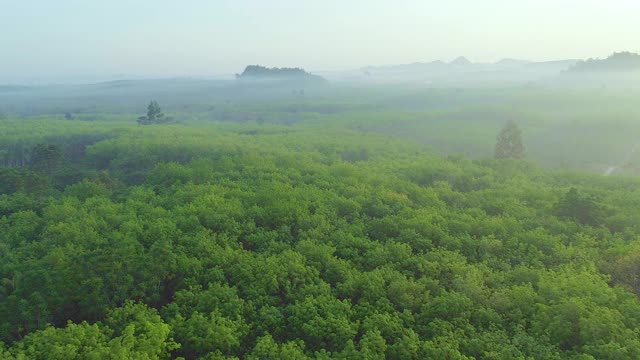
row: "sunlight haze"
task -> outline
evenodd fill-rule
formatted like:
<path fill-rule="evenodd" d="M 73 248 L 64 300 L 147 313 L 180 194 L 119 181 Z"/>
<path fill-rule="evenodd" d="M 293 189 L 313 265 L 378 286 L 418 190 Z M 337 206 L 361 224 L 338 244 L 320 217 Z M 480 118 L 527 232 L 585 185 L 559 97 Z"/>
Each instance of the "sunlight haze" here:
<path fill-rule="evenodd" d="M 440 60 L 449 61 L 459 56 L 465 56 L 475 62 L 491 62 L 506 58 L 537 60 L 604 57 L 615 51 L 639 51 L 640 28 L 638 21 L 640 3 L 632 0 L 566 0 L 512 1 L 496 0 L 476 1 L 368 0 L 338 1 L 248 0 L 128 1 L 34 0 L 14 1 L 0 0 L 0 22 L 4 25 L 0 37 L 0 84 L 38 78 L 62 80 L 68 77 L 154 76 L 158 77 L 227 75 L 240 72 L 247 63 L 271 66 L 299 66 L 316 71 L 351 69 L 369 65 L 397 64 Z"/>

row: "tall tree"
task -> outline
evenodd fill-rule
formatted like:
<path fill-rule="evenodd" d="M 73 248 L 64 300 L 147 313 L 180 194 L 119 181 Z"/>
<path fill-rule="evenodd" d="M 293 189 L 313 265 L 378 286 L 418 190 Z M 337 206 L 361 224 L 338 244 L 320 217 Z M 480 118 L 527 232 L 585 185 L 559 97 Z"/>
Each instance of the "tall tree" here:
<path fill-rule="evenodd" d="M 157 101 L 153 100 L 152 100 L 148 106 L 147 116 L 150 121 L 152 122 L 156 122 L 160 120 L 160 119 L 164 117 L 164 115 Z"/>
<path fill-rule="evenodd" d="M 59 168 L 63 161 L 63 151 L 58 145 L 50 144 L 39 144 L 31 149 L 31 167 L 36 170 L 41 172 L 50 173 Z"/>
<path fill-rule="evenodd" d="M 514 121 L 510 120 L 505 125 L 500 132 L 497 138 L 495 149 L 495 158 L 499 159 L 506 158 L 524 158 L 524 149 L 521 132 L 519 128 Z"/>
<path fill-rule="evenodd" d="M 555 208 L 556 215 L 560 217 L 572 218 L 583 224 L 594 225 L 594 226 L 601 222 L 601 221 L 604 216 L 604 209 L 596 203 L 593 198 L 580 194 L 577 189 L 572 187 L 560 200 L 556 205 Z"/>
<path fill-rule="evenodd" d="M 147 109 L 147 115 L 139 117 L 137 121 L 141 124 L 144 125 L 159 123 L 163 122 L 165 120 L 165 116 L 162 112 L 161 108 L 157 101 L 153 100 L 149 103 Z"/>

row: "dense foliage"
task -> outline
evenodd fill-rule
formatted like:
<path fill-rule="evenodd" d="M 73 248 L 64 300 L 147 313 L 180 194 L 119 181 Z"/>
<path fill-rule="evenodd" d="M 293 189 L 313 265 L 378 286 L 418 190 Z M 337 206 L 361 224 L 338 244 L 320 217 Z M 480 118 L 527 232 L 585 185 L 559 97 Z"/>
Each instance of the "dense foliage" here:
<path fill-rule="evenodd" d="M 248 65 L 241 74 L 236 75 L 236 79 L 269 79 L 292 80 L 303 80 L 321 83 L 325 81 L 322 77 L 309 73 L 303 69 L 299 68 L 270 68 L 258 65 Z"/>
<path fill-rule="evenodd" d="M 630 178 L 548 172 L 524 160 L 469 160 L 461 156 L 436 157 L 419 145 L 375 132 L 363 132 L 341 126 L 196 123 L 144 127 L 98 122 L 91 126 L 70 122 L 84 142 L 75 157 L 67 149 L 76 143 L 65 137 L 53 142 L 26 131 L 15 138 L 29 140 L 30 157 L 23 163 L 0 168 L 0 341 L 1 359 L 138 358 L 354 359 L 640 359 L 640 213 L 640 181 Z"/>
<path fill-rule="evenodd" d="M 585 61 L 580 61 L 573 66 L 567 71 L 570 73 L 591 72 L 614 71 L 623 71 L 640 70 L 640 54 L 628 52 L 619 52 L 611 55 L 605 59 L 594 59 L 592 58 Z"/>

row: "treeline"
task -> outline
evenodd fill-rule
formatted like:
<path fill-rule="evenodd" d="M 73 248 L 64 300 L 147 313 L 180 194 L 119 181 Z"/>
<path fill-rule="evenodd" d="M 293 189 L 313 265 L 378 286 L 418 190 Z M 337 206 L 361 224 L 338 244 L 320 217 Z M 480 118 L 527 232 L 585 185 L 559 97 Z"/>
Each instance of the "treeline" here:
<path fill-rule="evenodd" d="M 79 161 L 84 158 L 86 147 L 108 138 L 113 137 L 133 125 L 119 122 L 105 122 L 91 123 L 56 120 L 28 119 L 8 119 L 0 122 L 0 167 L 24 167 L 29 166 L 37 155 L 38 146 L 56 147 L 61 154 L 70 161 Z"/>
<path fill-rule="evenodd" d="M 258 65 L 248 65 L 241 74 L 236 74 L 236 78 L 240 80 L 245 79 L 267 79 L 290 80 L 305 80 L 319 83 L 327 81 L 324 78 L 307 72 L 303 69 L 299 68 L 276 68 L 278 67 L 270 68 Z"/>
<path fill-rule="evenodd" d="M 625 71 L 640 70 L 640 55 L 635 53 L 627 52 L 619 52 L 611 55 L 605 59 L 595 59 L 591 58 L 585 61 L 580 61 L 568 69 L 567 73 L 603 72 L 610 71 Z"/>
<path fill-rule="evenodd" d="M 108 137 L 106 134 L 87 134 L 79 136 L 71 136 L 59 138 L 45 138 L 34 144 L 19 142 L 8 143 L 4 145 L 0 151 L 0 167 L 14 167 L 39 166 L 38 163 L 43 161 L 43 157 L 51 158 L 52 156 L 58 158 L 65 158 L 69 161 L 76 161 L 84 158 L 87 147 Z"/>
<path fill-rule="evenodd" d="M 640 359 L 640 284 L 637 264 L 640 259 L 639 180 L 547 172 L 524 160 L 470 160 L 460 157 L 441 158 L 429 155 L 420 146 L 379 135 L 334 128 L 260 126 L 200 124 L 177 124 L 133 129 L 89 146 L 82 162 L 83 179 L 62 184 L 0 190 L 0 292 L 0 357 L 8 359 L 140 358 L 237 359 Z M 48 179 L 48 171 L 33 171 L 39 178 Z M 14 174 L 16 179 L 30 181 L 26 174 Z"/>

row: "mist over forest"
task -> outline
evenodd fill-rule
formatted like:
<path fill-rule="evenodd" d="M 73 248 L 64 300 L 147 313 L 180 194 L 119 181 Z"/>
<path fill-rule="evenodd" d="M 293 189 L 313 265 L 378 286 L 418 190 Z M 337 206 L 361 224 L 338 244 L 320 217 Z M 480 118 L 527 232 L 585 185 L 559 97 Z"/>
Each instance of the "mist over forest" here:
<path fill-rule="evenodd" d="M 528 158 L 547 168 L 605 173 L 613 166 L 618 174 L 637 175 L 640 170 L 636 167 L 635 146 L 638 142 L 638 110 L 636 104 L 640 88 L 640 55 L 622 51 L 604 59 L 568 60 L 541 62 L 507 59 L 491 64 L 472 63 L 462 56 L 448 63 L 441 61 L 379 67 L 366 67 L 356 70 L 314 75 L 300 68 L 269 68 L 256 65 L 248 66 L 233 79 L 215 80 L 180 78 L 170 79 L 120 80 L 90 84 L 32 86 L 0 85 L 0 114 L 4 119 L 61 118 L 70 113 L 77 121 L 123 120 L 145 110 L 145 105 L 151 98 L 157 101 L 179 121 L 208 121 L 244 124 L 337 124 L 363 132 L 376 132 L 422 144 L 440 155 L 462 155 L 474 159 L 491 157 L 497 132 L 506 121 L 513 120 L 523 129 Z"/>
<path fill-rule="evenodd" d="M 623 48 L 604 57 L 535 60 L 508 58 L 496 61 L 472 61 L 472 56 L 381 64 L 374 55 L 369 64 L 324 70 L 302 67 L 302 55 L 280 63 L 237 63 L 233 72 L 214 76 L 105 76 L 97 70 L 80 78 L 53 71 L 45 76 L 0 76 L 0 360 L 41 359 L 523 359 L 640 359 L 640 55 Z M 152 17 L 131 17 L 147 26 L 142 37 L 135 26 L 92 34 L 109 46 L 112 35 L 122 47 L 109 61 L 136 64 L 149 37 L 179 27 Z M 307 23 L 266 13 L 243 19 L 260 30 L 251 35 L 263 41 L 260 23 L 272 17 L 276 31 L 295 25 L 305 34 Z M 202 39 L 184 37 L 151 54 L 150 68 Z M 302 53 L 322 61 L 316 50 L 339 39 L 329 37 L 317 44 L 295 43 Z M 185 53 L 180 65 L 187 70 L 204 52 Z M 243 36 L 241 55 L 264 48 Z M 391 52 L 397 44 L 376 39 L 375 45 Z M 289 48 L 272 39 L 274 56 Z M 173 9 L 177 25 L 184 14 L 179 5 Z M 34 60 L 25 58 L 25 73 L 36 67 Z M 51 63 L 52 67 L 78 66 L 69 54 L 69 64 Z M 193 30 L 207 18 L 193 15 Z M 378 1 L 372 1 L 367 12 L 380 11 Z M 235 29 L 239 25 L 218 17 L 217 21 Z M 236 56 L 229 50 L 216 55 L 216 59 Z M 338 36 L 347 44 L 352 34 L 344 31 Z M 356 32 L 345 19 L 334 23 Z M 39 39 L 43 53 L 54 51 Z M 133 40 L 142 49 L 124 46 Z"/>

